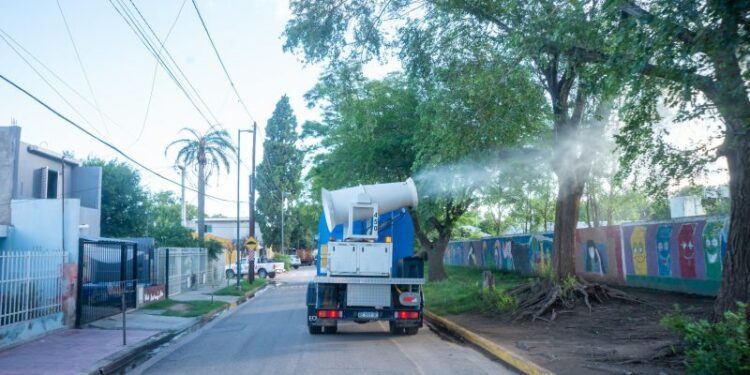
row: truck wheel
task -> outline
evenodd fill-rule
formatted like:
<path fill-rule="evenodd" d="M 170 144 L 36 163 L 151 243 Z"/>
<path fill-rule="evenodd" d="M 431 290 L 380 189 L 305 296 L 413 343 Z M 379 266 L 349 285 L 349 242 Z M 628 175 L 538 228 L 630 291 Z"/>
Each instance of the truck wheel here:
<path fill-rule="evenodd" d="M 326 326 L 325 329 L 325 333 L 329 334 L 333 334 L 337 333 L 337 326 Z"/>
<path fill-rule="evenodd" d="M 299 265 L 296 265 L 292 267 L 295 269 L 296 271 L 299 267 Z"/>
<path fill-rule="evenodd" d="M 227 279 L 231 279 L 235 277 L 235 274 L 233 270 L 230 269 L 226 271 L 226 277 Z"/>
<path fill-rule="evenodd" d="M 418 333 L 419 327 L 406 327 L 405 330 L 405 334 L 408 335 L 415 335 Z"/>
<path fill-rule="evenodd" d="M 272 279 L 276 277 L 276 272 L 271 272 L 267 275 Z"/>
<path fill-rule="evenodd" d="M 268 275 L 267 271 L 265 269 L 261 268 L 262 269 L 259 269 L 257 273 L 258 275 L 258 277 L 265 279 Z"/>
<path fill-rule="evenodd" d="M 324 327 L 318 326 L 309 325 L 308 327 L 309 329 L 309 333 L 313 335 L 322 333 L 322 328 Z"/>

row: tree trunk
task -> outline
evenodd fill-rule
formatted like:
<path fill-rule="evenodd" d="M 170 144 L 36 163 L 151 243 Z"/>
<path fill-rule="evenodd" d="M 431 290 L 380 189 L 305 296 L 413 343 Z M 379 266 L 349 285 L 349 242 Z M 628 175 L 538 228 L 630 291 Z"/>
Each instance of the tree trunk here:
<path fill-rule="evenodd" d="M 733 132 L 729 131 L 725 142 L 728 146 L 725 156 L 727 160 L 730 177 L 729 187 L 731 203 L 730 222 L 728 237 L 727 250 L 723 262 L 723 267 L 721 287 L 715 303 L 714 318 L 720 319 L 724 312 L 736 309 L 736 302 L 750 303 L 750 139 L 730 136 Z M 747 317 L 750 322 L 750 312 Z"/>
<path fill-rule="evenodd" d="M 555 278 L 559 281 L 569 276 L 575 275 L 575 258 L 574 254 L 575 244 L 575 233 L 577 226 L 579 216 L 580 200 L 583 194 L 584 180 L 577 178 L 574 172 L 570 171 L 564 171 L 558 174 L 559 187 L 556 204 L 552 261 Z"/>
<path fill-rule="evenodd" d="M 449 235 L 441 234 L 439 238 L 435 241 L 430 243 L 427 247 L 428 257 L 428 281 L 434 282 L 443 280 L 447 278 L 444 266 L 443 259 L 446 248 L 449 241 Z M 422 246 L 425 246 L 424 242 Z"/>
<path fill-rule="evenodd" d="M 204 240 L 205 224 L 205 219 L 204 221 L 205 213 L 205 164 L 199 160 L 198 167 L 198 206 L 197 210 L 198 220 L 198 239 L 201 244 Z"/>

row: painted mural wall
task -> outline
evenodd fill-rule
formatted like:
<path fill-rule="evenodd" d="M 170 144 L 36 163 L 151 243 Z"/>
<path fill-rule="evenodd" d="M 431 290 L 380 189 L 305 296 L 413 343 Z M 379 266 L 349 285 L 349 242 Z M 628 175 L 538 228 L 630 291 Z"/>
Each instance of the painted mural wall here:
<path fill-rule="evenodd" d="M 576 273 L 590 280 L 614 284 L 715 296 L 719 288 L 723 255 L 726 253 L 728 218 L 713 217 L 662 222 L 638 223 L 576 230 Z M 500 269 L 530 275 L 542 275 L 551 265 L 553 233 L 538 233 L 536 234 L 495 237 L 478 240 L 452 241 L 445 251 L 444 264 Z"/>

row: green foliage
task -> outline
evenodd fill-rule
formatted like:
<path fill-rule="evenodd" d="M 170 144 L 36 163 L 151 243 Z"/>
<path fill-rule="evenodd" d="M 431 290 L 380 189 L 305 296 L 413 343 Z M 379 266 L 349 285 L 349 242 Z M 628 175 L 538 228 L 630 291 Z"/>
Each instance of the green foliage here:
<path fill-rule="evenodd" d="M 84 166 L 97 166 L 102 168 L 101 225 L 101 236 L 106 237 L 111 237 L 115 238 L 144 236 L 147 231 L 149 204 L 147 191 L 141 185 L 140 173 L 128 164 L 114 159 L 107 161 L 94 157 L 90 157 L 84 161 Z"/>
<path fill-rule="evenodd" d="M 211 239 L 209 239 L 200 244 L 200 247 L 206 248 L 209 259 L 215 260 L 219 258 L 219 257 L 225 250 L 222 244 L 218 241 Z"/>
<path fill-rule="evenodd" d="M 494 311 L 488 309 L 481 294 L 481 289 L 483 270 L 475 268 L 455 266 L 444 266 L 449 278 L 436 282 L 428 282 L 424 287 L 425 306 L 433 312 L 439 315 L 449 315 L 470 312 Z M 496 270 L 492 270 L 495 280 L 496 295 L 493 299 L 492 309 L 499 308 L 512 309 L 514 302 L 508 296 L 503 296 L 504 292 L 528 280 L 529 279 L 517 274 L 503 272 Z"/>
<path fill-rule="evenodd" d="M 727 311 L 719 322 L 711 323 L 705 320 L 692 321 L 678 310 L 664 317 L 660 323 L 679 334 L 685 342 L 685 360 L 688 374 L 745 374 L 750 373 L 750 328 L 746 319 L 747 305 L 739 302 L 737 312 Z"/>
<path fill-rule="evenodd" d="M 285 221 L 289 219 L 289 201 L 293 205 L 299 196 L 301 185 L 300 181 L 303 155 L 296 145 L 298 140 L 297 127 L 297 121 L 290 104 L 288 96 L 284 95 L 277 103 L 272 116 L 268 121 L 265 130 L 266 134 L 263 146 L 264 151 L 262 163 L 257 166 L 257 181 L 259 197 L 257 203 L 257 217 L 267 246 L 271 246 L 275 249 L 281 249 L 281 224 L 282 202 L 288 202 L 284 209 Z M 289 236 L 288 222 L 285 223 L 285 245 Z"/>
<path fill-rule="evenodd" d="M 483 307 L 483 311 L 489 313 L 497 313 L 495 314 L 511 312 L 516 310 L 518 302 L 515 298 L 507 294 L 504 290 L 494 289 L 486 289 L 481 292 L 481 298 L 484 303 Z"/>
<path fill-rule="evenodd" d="M 165 316 L 186 317 L 195 317 L 202 316 L 227 305 L 227 303 L 222 301 L 195 300 L 191 301 L 178 301 L 170 299 L 166 299 L 143 306 L 143 308 L 148 309 L 165 310 L 161 315 Z"/>
<path fill-rule="evenodd" d="M 246 279 L 242 279 L 240 283 L 240 289 L 238 289 L 234 283 L 213 293 L 214 295 L 229 296 L 244 296 L 248 292 L 254 289 L 256 289 L 266 284 L 267 280 L 265 279 L 255 277 L 253 283 L 249 283 Z"/>
<path fill-rule="evenodd" d="M 290 217 L 290 226 L 291 226 L 289 246 L 299 249 L 312 249 L 315 245 L 319 216 L 322 210 L 321 205 L 314 202 L 304 201 L 300 201 L 292 210 Z"/>
<path fill-rule="evenodd" d="M 162 191 L 151 196 L 148 215 L 148 228 L 145 234 L 150 237 L 154 238 L 157 246 L 164 247 L 187 247 L 196 246 L 196 241 L 193 239 L 191 230 L 184 227 L 181 222 L 181 205 L 174 193 L 167 191 Z"/>
<path fill-rule="evenodd" d="M 274 252 L 274 254 L 272 260 L 274 262 L 283 262 L 285 271 L 289 271 L 291 268 L 291 259 L 289 255 L 278 252 Z"/>

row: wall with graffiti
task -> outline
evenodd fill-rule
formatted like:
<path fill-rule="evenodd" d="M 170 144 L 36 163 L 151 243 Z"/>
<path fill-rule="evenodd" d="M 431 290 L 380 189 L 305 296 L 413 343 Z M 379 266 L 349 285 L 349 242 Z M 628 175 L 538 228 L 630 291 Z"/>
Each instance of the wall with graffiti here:
<path fill-rule="evenodd" d="M 726 252 L 728 218 L 713 217 L 661 222 L 637 223 L 577 230 L 575 255 L 577 272 L 586 279 L 616 284 L 706 295 L 715 295 L 719 287 L 723 257 Z M 486 238 L 479 240 L 452 241 L 446 250 L 444 258 L 445 264 L 500 269 L 530 275 L 544 274 L 551 264 L 554 237 L 552 233 L 531 234 Z"/>

